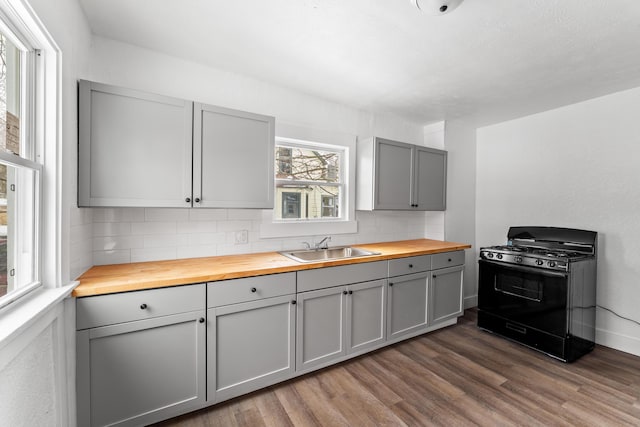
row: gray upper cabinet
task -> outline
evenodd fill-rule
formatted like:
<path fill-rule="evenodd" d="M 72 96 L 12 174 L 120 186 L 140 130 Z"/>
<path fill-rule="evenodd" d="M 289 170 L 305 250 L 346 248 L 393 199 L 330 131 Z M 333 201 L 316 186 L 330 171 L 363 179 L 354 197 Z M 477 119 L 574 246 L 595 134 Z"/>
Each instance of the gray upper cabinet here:
<path fill-rule="evenodd" d="M 79 171 L 78 206 L 201 207 L 230 208 L 273 208 L 273 180 L 275 129 L 275 119 L 271 117 L 80 80 L 79 89 Z"/>
<path fill-rule="evenodd" d="M 356 210 L 445 210 L 446 194 L 446 172 L 447 152 L 439 150 L 376 137 L 358 141 L 357 150 L 357 179 Z"/>
<path fill-rule="evenodd" d="M 86 81 L 79 81 L 79 148 L 78 205 L 82 207 L 97 206 L 132 206 L 177 207 L 191 206 L 185 200 L 191 197 L 192 163 L 192 102 Z"/>
<path fill-rule="evenodd" d="M 447 152 L 440 150 L 429 148 L 416 146 L 414 150 L 415 156 L 415 185 L 413 195 L 413 203 L 418 210 L 433 211 L 443 211 L 446 207 L 446 190 Z"/>
<path fill-rule="evenodd" d="M 193 186 L 195 206 L 206 207 L 239 208 L 260 208 L 269 209 L 273 208 L 275 119 L 271 117 L 197 103 L 194 103 L 194 173 Z"/>

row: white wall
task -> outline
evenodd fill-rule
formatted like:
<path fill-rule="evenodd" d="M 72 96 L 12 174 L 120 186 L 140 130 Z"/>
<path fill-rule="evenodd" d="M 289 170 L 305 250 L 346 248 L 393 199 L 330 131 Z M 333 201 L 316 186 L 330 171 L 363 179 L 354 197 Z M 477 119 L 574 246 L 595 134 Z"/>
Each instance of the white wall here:
<path fill-rule="evenodd" d="M 465 251 L 466 258 L 464 276 L 464 296 L 465 308 L 477 306 L 477 268 L 476 261 L 478 257 L 478 253 L 475 241 L 476 226 L 475 217 L 476 208 L 475 204 L 476 184 L 476 127 L 469 123 L 461 120 L 446 122 L 445 141 L 445 147 L 448 152 L 447 185 L 447 209 L 445 215 L 445 240 L 471 244 L 473 249 Z"/>
<path fill-rule="evenodd" d="M 374 135 L 420 144 L 427 139 L 423 126 L 392 116 L 375 115 L 240 75 L 226 72 L 126 44 L 94 36 L 88 69 L 81 78 L 274 116 L 279 129 L 307 129 L 309 134 L 338 134 L 364 137 Z M 92 209 L 74 216 L 78 233 L 73 236 L 78 256 L 91 246 L 94 265 L 279 250 L 302 247 L 300 242 L 314 237 L 260 239 L 260 227 L 270 220 L 270 211 L 231 209 L 121 209 Z M 444 236 L 443 214 L 412 212 L 357 212 L 358 233 L 332 235 L 332 244 L 347 244 Z M 442 137 L 443 128 L 429 128 L 427 140 L 436 145 Z M 235 245 L 235 232 L 249 230 L 249 243 Z M 86 239 L 86 229 L 92 225 L 93 241 Z"/>
<path fill-rule="evenodd" d="M 637 281 L 640 276 L 640 122 L 640 87 L 519 119 L 479 129 L 477 135 L 477 157 L 476 242 L 478 247 L 505 242 L 509 225 L 546 225 L 593 230 L 599 233 L 597 305 L 639 322 L 640 288 Z M 636 323 L 622 319 L 599 307 L 597 311 L 597 343 L 640 355 L 640 326 Z"/>

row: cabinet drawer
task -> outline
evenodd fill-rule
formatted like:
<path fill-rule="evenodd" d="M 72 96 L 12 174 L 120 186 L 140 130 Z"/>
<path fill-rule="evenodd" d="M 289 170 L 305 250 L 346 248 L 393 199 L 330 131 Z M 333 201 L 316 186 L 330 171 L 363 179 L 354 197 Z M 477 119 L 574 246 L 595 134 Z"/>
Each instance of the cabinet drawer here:
<path fill-rule="evenodd" d="M 242 302 L 251 301 L 267 298 L 296 293 L 296 272 L 287 273 L 230 280 L 207 283 L 207 307 L 209 308 Z"/>
<path fill-rule="evenodd" d="M 437 269 L 454 266 L 460 265 L 464 265 L 465 258 L 464 251 L 456 251 L 450 252 L 440 253 L 432 255 L 432 269 Z"/>
<path fill-rule="evenodd" d="M 431 269 L 431 255 L 422 255 L 418 256 L 389 260 L 389 271 L 388 273 L 389 277 L 414 273 L 427 271 Z"/>
<path fill-rule="evenodd" d="M 78 330 L 168 315 L 204 309 L 205 293 L 205 284 L 190 285 L 130 292 L 79 298 L 76 302 L 76 325 Z"/>
<path fill-rule="evenodd" d="M 368 281 L 385 278 L 387 273 L 387 261 L 372 262 L 340 266 L 322 268 L 310 270 L 298 271 L 298 292 L 302 292 L 319 289 L 348 284 Z"/>

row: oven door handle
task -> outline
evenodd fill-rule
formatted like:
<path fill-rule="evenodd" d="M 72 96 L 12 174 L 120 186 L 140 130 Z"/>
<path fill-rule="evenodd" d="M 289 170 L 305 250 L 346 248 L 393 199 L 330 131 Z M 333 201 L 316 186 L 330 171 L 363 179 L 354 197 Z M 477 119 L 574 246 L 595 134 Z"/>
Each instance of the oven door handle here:
<path fill-rule="evenodd" d="M 515 265 L 482 259 L 477 262 L 487 264 L 502 268 L 511 269 L 511 270 L 527 272 L 541 275 L 545 276 L 567 278 L 568 274 L 567 272 L 563 272 L 541 269 L 538 268 L 519 265 Z"/>

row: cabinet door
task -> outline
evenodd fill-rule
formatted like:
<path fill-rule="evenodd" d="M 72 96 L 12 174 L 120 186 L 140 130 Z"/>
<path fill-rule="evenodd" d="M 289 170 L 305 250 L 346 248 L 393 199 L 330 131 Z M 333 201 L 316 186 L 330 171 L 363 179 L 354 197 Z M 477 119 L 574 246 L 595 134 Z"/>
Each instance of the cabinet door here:
<path fill-rule="evenodd" d="M 303 371 L 339 358 L 346 354 L 344 333 L 346 312 L 345 302 L 347 291 L 343 286 L 300 293 L 297 297 L 298 306 L 297 310 L 296 353 L 296 371 Z"/>
<path fill-rule="evenodd" d="M 389 278 L 388 283 L 388 311 L 387 336 L 389 341 L 401 336 L 418 332 L 426 328 L 428 323 L 427 310 L 428 284 L 429 284 L 430 272 L 425 272 L 409 275 Z"/>
<path fill-rule="evenodd" d="M 209 402 L 225 400 L 272 384 L 289 378 L 294 372 L 295 295 L 287 295 L 278 297 L 208 309 L 207 352 L 208 371 L 207 378 L 207 398 Z"/>
<path fill-rule="evenodd" d="M 412 145 L 399 142 L 376 138 L 375 171 L 374 209 L 384 209 L 405 210 L 412 209 L 411 200 L 413 184 L 412 173 L 413 166 Z"/>
<path fill-rule="evenodd" d="M 103 206 L 190 207 L 192 170 L 192 125 L 193 103 L 188 101 L 85 81 L 81 81 L 79 87 L 79 121 L 78 206 Z"/>
<path fill-rule="evenodd" d="M 457 266 L 433 271 L 431 279 L 429 301 L 429 324 L 432 325 L 460 316 L 463 312 L 463 266 Z"/>
<path fill-rule="evenodd" d="M 445 210 L 446 204 L 446 176 L 447 152 L 440 150 L 415 146 L 415 186 L 413 203 L 415 208 L 418 210 L 432 211 Z"/>
<path fill-rule="evenodd" d="M 77 333 L 78 359 L 78 425 L 89 426 L 117 425 L 122 426 L 144 425 L 174 416 L 202 405 L 205 401 L 205 311 L 197 311 L 84 330 Z"/>
<path fill-rule="evenodd" d="M 346 337 L 348 354 L 363 353 L 380 345 L 386 341 L 386 280 L 378 280 L 348 286 L 347 305 L 347 332 Z"/>
<path fill-rule="evenodd" d="M 275 118 L 203 104 L 195 103 L 194 108 L 194 206 L 199 207 L 244 208 L 273 208 L 274 179 Z"/>

